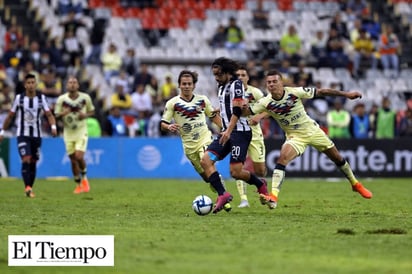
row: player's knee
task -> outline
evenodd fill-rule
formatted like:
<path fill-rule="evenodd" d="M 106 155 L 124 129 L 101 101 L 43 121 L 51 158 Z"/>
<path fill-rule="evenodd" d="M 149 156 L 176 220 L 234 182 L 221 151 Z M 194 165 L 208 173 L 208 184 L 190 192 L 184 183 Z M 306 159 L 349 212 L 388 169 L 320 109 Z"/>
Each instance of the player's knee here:
<path fill-rule="evenodd" d="M 260 177 L 265 177 L 267 174 L 267 170 L 265 166 L 259 166 L 254 168 L 255 172 L 256 175 Z"/>

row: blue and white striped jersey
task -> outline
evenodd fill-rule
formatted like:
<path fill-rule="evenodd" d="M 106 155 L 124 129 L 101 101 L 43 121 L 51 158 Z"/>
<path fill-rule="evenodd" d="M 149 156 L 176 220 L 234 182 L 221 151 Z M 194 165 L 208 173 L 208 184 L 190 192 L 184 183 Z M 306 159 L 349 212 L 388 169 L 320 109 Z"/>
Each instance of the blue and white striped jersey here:
<path fill-rule="evenodd" d="M 233 111 L 233 101 L 240 100 L 245 100 L 245 93 L 243 83 L 237 79 L 233 79 L 225 85 L 220 85 L 218 88 L 218 96 L 220 107 L 220 114 L 222 119 L 222 123 L 223 129 L 221 130 L 226 130 L 229 124 Z M 249 125 L 247 121 L 247 117 L 241 116 L 237 122 L 236 126 L 233 131 L 251 131 L 251 127 Z"/>
<path fill-rule="evenodd" d="M 25 95 L 25 93 L 20 94 L 16 95 L 13 105 L 10 112 L 16 113 L 16 118 L 15 122 L 17 126 L 17 136 L 36 137 L 41 137 L 41 119 L 42 111 L 50 111 L 44 94 L 37 92 L 35 96 L 31 98 Z"/>

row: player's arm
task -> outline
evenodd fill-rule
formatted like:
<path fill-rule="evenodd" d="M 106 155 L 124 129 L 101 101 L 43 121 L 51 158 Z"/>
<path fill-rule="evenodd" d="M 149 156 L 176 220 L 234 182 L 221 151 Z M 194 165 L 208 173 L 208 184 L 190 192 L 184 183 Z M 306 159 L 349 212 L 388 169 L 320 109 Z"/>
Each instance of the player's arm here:
<path fill-rule="evenodd" d="M 249 118 L 249 121 L 248 121 L 250 125 L 255 125 L 259 124 L 261 120 L 270 116 L 268 113 L 264 112 L 260 113 Z"/>
<path fill-rule="evenodd" d="M 179 125 L 174 123 L 170 123 L 166 121 L 162 120 L 161 123 L 161 129 L 164 131 L 169 131 L 174 133 L 179 131 L 180 126 Z"/>
<path fill-rule="evenodd" d="M 89 111 L 88 111 L 84 113 L 82 112 L 80 112 L 78 116 L 79 120 L 87 119 L 89 117 L 93 116 L 95 113 L 94 109 Z"/>
<path fill-rule="evenodd" d="M 45 114 L 47 118 L 49 123 L 51 126 L 51 132 L 52 136 L 57 136 L 57 133 L 56 120 L 51 111 L 49 110 L 50 111 L 46 111 Z"/>
<path fill-rule="evenodd" d="M 217 112 L 212 118 L 211 116 L 211 121 L 219 127 L 219 130 L 222 129 L 222 123 L 221 119 L 220 112 Z"/>
<path fill-rule="evenodd" d="M 13 119 L 15 115 L 15 113 L 11 111 L 10 110 L 3 124 L 3 126 L 0 131 L 0 143 L 3 140 L 4 136 L 4 131 L 8 129 L 10 125 L 10 124 Z"/>
<path fill-rule="evenodd" d="M 336 97 L 345 97 L 349 99 L 354 100 L 352 99 L 362 98 L 362 94 L 360 92 L 356 91 L 342 91 L 334 89 L 326 88 L 321 88 L 316 90 L 316 93 L 315 97 L 333 96 Z"/>

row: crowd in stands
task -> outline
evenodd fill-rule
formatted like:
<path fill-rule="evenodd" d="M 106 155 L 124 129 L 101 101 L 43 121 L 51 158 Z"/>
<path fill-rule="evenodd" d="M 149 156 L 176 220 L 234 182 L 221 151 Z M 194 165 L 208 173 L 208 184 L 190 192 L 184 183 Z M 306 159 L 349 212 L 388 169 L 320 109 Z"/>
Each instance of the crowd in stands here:
<path fill-rule="evenodd" d="M 11 105 L 14 95 L 24 91 L 22 81 L 27 73 L 34 73 L 38 78 L 38 89 L 45 94 L 52 108 L 58 96 L 64 92 L 64 83 L 68 74 L 82 78 L 83 67 L 90 65 L 99 66 L 105 79 L 112 89 L 112 94 L 105 101 L 106 110 L 103 119 L 90 119 L 91 136 L 142 136 L 157 137 L 169 134 L 159 131 L 159 125 L 162 110 L 166 101 L 179 93 L 176 82 L 176 75 L 154 75 L 147 64 L 138 59 L 134 47 L 128 47 L 124 53 L 119 51 L 116 41 L 111 42 L 107 48 L 103 47 L 107 21 L 96 17 L 90 29 L 83 20 L 84 11 L 87 7 L 87 1 L 77 0 L 59 0 L 57 13 L 64 31 L 61 39 L 50 38 L 46 41 L 39 41 L 34 39 L 25 45 L 17 24 L 10 24 L 5 34 L 0 75 L 1 122 Z M 334 69 L 341 68 L 347 69 L 353 79 L 365 78 L 365 71 L 370 68 L 383 71 L 387 77 L 395 78 L 399 76 L 399 54 L 401 44 L 391 25 L 387 23 L 379 23 L 377 14 L 372 14 L 366 0 L 339 1 L 340 11 L 333 15 L 328 31 L 318 30 L 309 42 L 301 38 L 295 24 L 288 25 L 278 42 L 279 47 L 274 56 L 264 56 L 260 59 L 250 58 L 245 64 L 249 72 L 250 84 L 264 90 L 264 76 L 267 69 L 274 68 L 279 70 L 289 85 L 306 86 L 321 86 L 325 84 L 315 80 L 311 70 L 307 69 L 310 64 L 317 68 L 329 67 Z M 391 103 L 391 96 L 385 96 L 380 104 L 369 104 L 359 103 L 347 107 L 346 102 L 338 100 L 332 101 L 319 98 L 307 101 L 306 107 L 309 114 L 334 138 L 392 138 L 396 136 L 412 136 L 412 98 L 407 101 L 407 109 L 395 110 Z M 215 34 L 209 40 L 209 47 L 244 50 L 248 34 L 244 30 L 236 17 L 230 17 L 227 25 L 219 24 Z M 255 29 L 270 29 L 269 11 L 264 8 L 263 1 L 256 1 L 256 7 L 252 12 L 252 23 Z M 272 120 L 263 120 L 262 125 L 266 137 L 283 137 L 282 131 Z M 156 5 L 156 1 L 144 1 L 122 0 L 121 5 L 128 7 L 151 7 Z M 76 34 L 80 28 L 88 28 L 90 47 L 86 50 Z M 333 87 L 344 90 L 343 82 L 328 83 Z M 304 44 L 309 44 L 310 48 L 305 48 Z"/>

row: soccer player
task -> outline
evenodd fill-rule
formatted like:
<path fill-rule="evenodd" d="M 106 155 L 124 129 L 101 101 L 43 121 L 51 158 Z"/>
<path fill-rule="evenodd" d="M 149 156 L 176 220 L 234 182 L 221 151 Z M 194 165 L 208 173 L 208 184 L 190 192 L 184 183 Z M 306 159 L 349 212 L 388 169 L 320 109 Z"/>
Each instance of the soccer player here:
<path fill-rule="evenodd" d="M 41 126 L 41 115 L 43 110 L 51 127 L 51 134 L 56 137 L 57 131 L 55 119 L 50 110 L 45 97 L 43 94 L 36 90 L 37 83 L 34 74 L 26 74 L 24 81 L 25 92 L 21 94 L 16 95 L 12 107 L 5 120 L 2 128 L 0 132 L 0 143 L 3 139 L 4 131 L 8 128 L 11 122 L 17 113 L 17 117 L 16 121 L 17 127 L 17 139 L 18 149 L 22 162 L 22 167 L 21 171 L 23 180 L 25 185 L 25 193 L 27 197 L 34 199 L 35 195 L 32 189 L 36 178 L 36 163 L 39 158 L 40 149 L 42 141 Z"/>
<path fill-rule="evenodd" d="M 262 117 L 268 114 L 274 118 L 285 132 L 286 136 L 286 140 L 281 149 L 272 177 L 272 187 L 270 195 L 263 194 L 259 195 L 266 200 L 268 206 L 272 209 L 276 207 L 281 186 L 285 177 L 285 169 L 288 163 L 297 157 L 301 156 L 305 150 L 307 146 L 311 146 L 323 153 L 336 164 L 351 184 L 353 191 L 355 191 L 365 198 L 372 198 L 372 193 L 362 185 L 354 175 L 349 164 L 341 155 L 333 142 L 325 133 L 313 119 L 308 116 L 304 109 L 302 99 L 308 99 L 325 96 L 338 96 L 345 97 L 352 100 L 363 97 L 361 93 L 356 91 L 352 91 L 346 92 L 328 88 L 317 89 L 313 87 L 286 87 L 283 85 L 282 74 L 274 70 L 268 72 L 266 78 L 266 86 L 269 94 L 250 107 L 249 111 L 245 109 L 244 114 L 254 114 L 263 113 L 254 117 L 256 123 Z"/>
<path fill-rule="evenodd" d="M 71 162 L 71 167 L 75 183 L 77 184 L 74 193 L 79 194 L 83 192 L 89 192 L 90 188 L 88 180 L 86 175 L 87 171 L 87 167 L 84 155 L 87 148 L 88 139 L 87 126 L 87 118 L 94 115 L 94 106 L 91 98 L 87 93 L 79 91 L 79 84 L 77 78 L 71 75 L 66 82 L 66 93 L 58 97 L 55 108 L 55 112 L 56 118 L 63 120 L 63 136 L 66 150 Z"/>
<path fill-rule="evenodd" d="M 218 94 L 222 124 L 222 132 L 212 141 L 202 159 L 201 164 L 210 183 L 218 193 L 217 200 L 213 212 L 216 213 L 222 210 L 225 204 L 231 201 L 233 197 L 225 188 L 221 181 L 220 175 L 215 166 L 215 162 L 224 158 L 230 153 L 230 173 L 233 178 L 243 180 L 250 184 L 255 185 L 259 193 L 267 195 L 266 181 L 259 179 L 255 174 L 244 169 L 244 163 L 249 145 L 252 138 L 252 133 L 246 117 L 242 117 L 242 107 L 245 102 L 245 93 L 242 81 L 238 80 L 236 76 L 238 65 L 235 61 L 224 57 L 221 57 L 214 60 L 211 67 L 213 75 L 218 84 Z M 265 200 L 260 200 L 265 205 Z"/>
<path fill-rule="evenodd" d="M 262 130 L 260 124 L 251 125 L 252 133 L 252 139 L 249 145 L 248 150 L 248 154 L 253 163 L 253 168 L 256 175 L 262 177 L 266 176 L 266 169 L 265 158 L 266 152 Z M 264 93 L 259 89 L 250 85 L 248 85 L 249 77 L 246 67 L 240 66 L 236 73 L 239 80 L 241 80 L 245 89 L 245 96 L 249 103 L 249 106 L 253 104 L 258 100 L 264 97 Z M 247 183 L 241 180 L 236 180 L 236 184 L 241 200 L 241 201 L 238 207 L 241 208 L 249 207 L 249 204 L 247 194 Z"/>
<path fill-rule="evenodd" d="M 197 73 L 189 70 L 182 70 L 178 77 L 178 86 L 181 91 L 180 95 L 175 96 L 167 101 L 165 107 L 161 121 L 161 129 L 165 131 L 169 131 L 174 133 L 179 132 L 182 139 L 183 148 L 186 156 L 190 161 L 196 171 L 202 178 L 205 182 L 209 182 L 208 178 L 200 164 L 202 158 L 207 147 L 212 142 L 212 134 L 208 127 L 206 116 L 221 129 L 221 118 L 214 110 L 210 101 L 206 95 L 193 94 L 198 78 Z M 225 206 L 225 211 L 230 211 L 231 207 L 229 203 Z"/>

